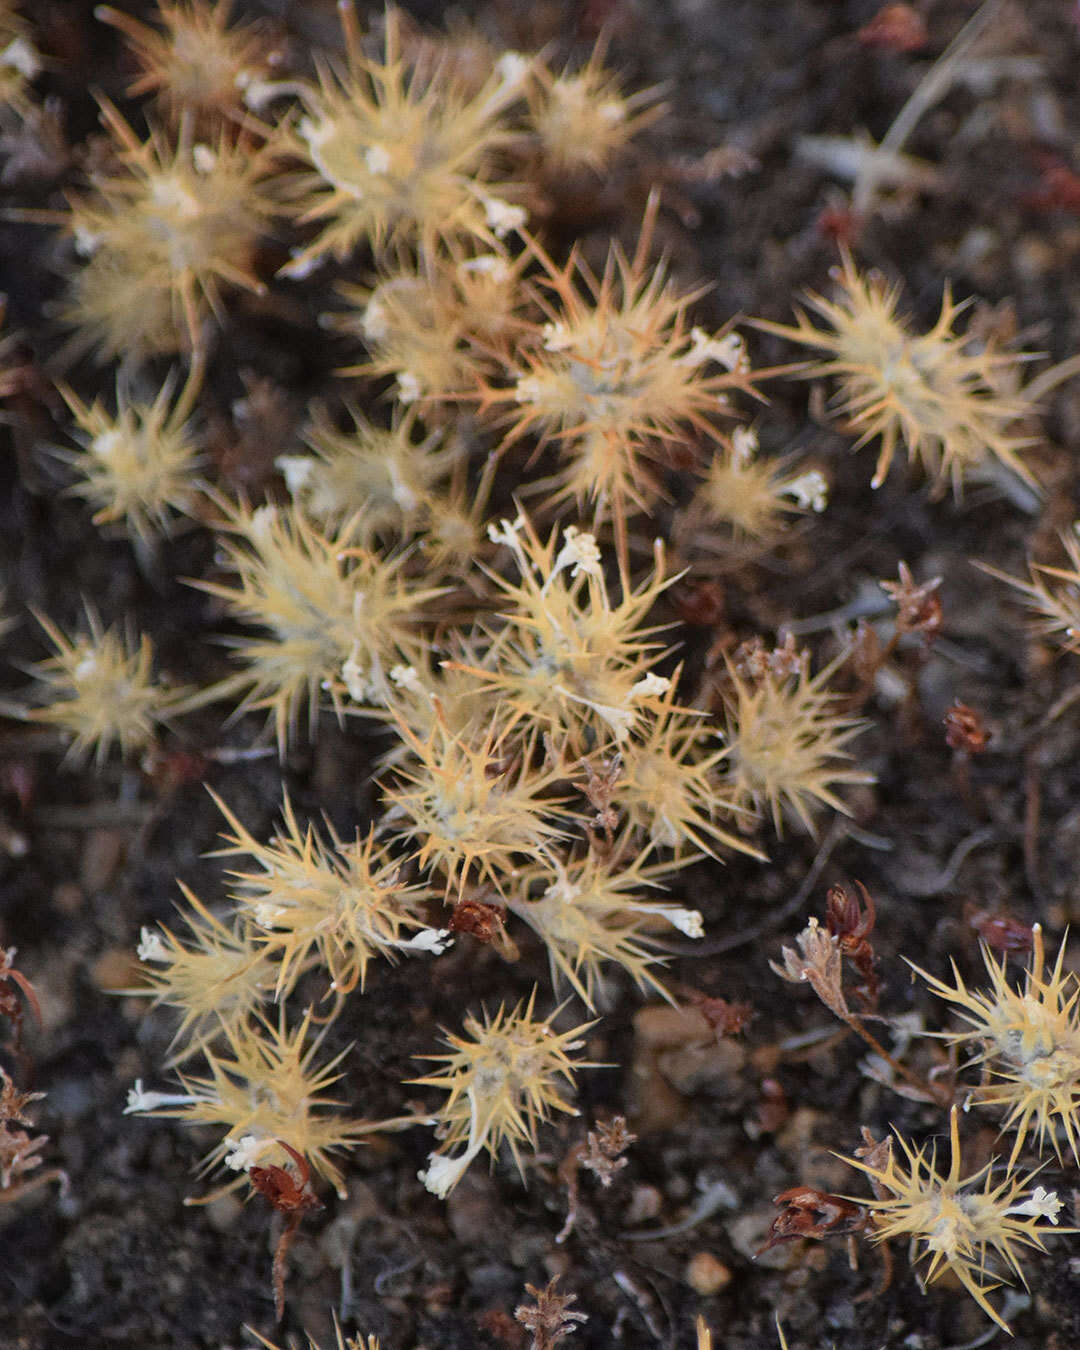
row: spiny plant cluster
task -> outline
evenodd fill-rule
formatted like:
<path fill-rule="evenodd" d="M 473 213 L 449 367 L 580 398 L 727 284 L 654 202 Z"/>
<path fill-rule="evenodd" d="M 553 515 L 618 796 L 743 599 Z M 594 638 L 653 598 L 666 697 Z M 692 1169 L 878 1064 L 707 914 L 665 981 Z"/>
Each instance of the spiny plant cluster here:
<path fill-rule="evenodd" d="M 949 1272 L 1001 1329 L 1011 1330 L 987 1295 L 1014 1276 L 1027 1285 L 1022 1263 L 1026 1248 L 1042 1252 L 1066 1202 L 1037 1178 L 1051 1157 L 1061 1163 L 1065 1145 L 1076 1161 L 1080 1120 L 1080 979 L 1064 969 L 1065 943 L 1047 972 L 1042 929 L 1037 923 L 1027 935 L 1032 954 L 1019 987 L 1010 982 L 1006 958 L 982 944 L 989 987 L 970 990 L 954 965 L 952 983 L 914 967 L 932 991 L 957 1010 L 962 1026 L 936 1034 L 949 1044 L 970 1051 L 962 1069 L 982 1068 L 978 1083 L 955 1076 L 924 1077 L 882 1047 L 872 1030 L 881 986 L 871 935 L 875 917 L 873 903 L 863 889 L 864 910 L 857 898 L 836 887 L 830 894 L 825 928 L 814 917 L 773 970 L 790 982 L 808 982 L 822 1002 L 865 1041 L 877 1057 L 875 1075 L 906 1096 L 941 1106 L 950 1105 L 948 1171 L 938 1167 L 936 1142 L 916 1146 L 899 1132 L 880 1141 L 864 1128 L 863 1146 L 845 1160 L 869 1179 L 873 1198 L 835 1197 L 798 1187 L 775 1198 L 785 1209 L 774 1223 L 768 1246 L 799 1236 L 822 1238 L 833 1232 L 864 1233 L 876 1244 L 900 1237 L 908 1241 L 913 1260 L 925 1262 L 925 1285 Z M 975 1171 L 964 1170 L 957 1103 L 998 1108 L 1003 1130 L 1015 1136 L 1004 1164 L 992 1158 Z M 852 1008 L 845 986 L 845 960 L 854 964 L 866 981 L 855 991 L 862 1008 Z M 1029 1140 L 1042 1156 L 1041 1164 L 1025 1171 L 1018 1162 Z M 1017 929 L 1004 946 L 1023 947 L 1023 934 Z"/>
<path fill-rule="evenodd" d="M 347 1152 L 379 1132 L 425 1129 L 430 1149 L 415 1184 L 446 1198 L 478 1157 L 507 1155 L 527 1180 L 546 1124 L 573 1113 L 576 1075 L 608 1068 L 591 1058 L 594 1028 L 627 988 L 675 1002 L 664 973 L 673 940 L 706 936 L 689 880 L 703 859 L 764 865 L 775 837 L 816 834 L 874 775 L 857 759 L 869 689 L 846 642 L 819 653 L 743 631 L 716 652 L 706 675 L 684 663 L 675 599 L 721 556 L 752 563 L 809 531 L 828 506 L 829 483 L 819 464 L 762 451 L 769 416 L 747 423 L 769 377 L 732 323 L 709 329 L 695 319 L 706 287 L 681 280 L 658 249 L 663 198 L 653 190 L 628 243 L 563 251 L 543 237 L 544 202 L 567 180 L 595 184 L 665 112 L 656 90 L 625 91 L 599 44 L 583 62 L 556 68 L 544 53 L 499 52 L 477 34 L 426 37 L 391 7 L 369 33 L 341 0 L 341 48 L 293 65 L 261 25 L 233 21 L 228 2 L 162 3 L 147 22 L 104 5 L 97 17 L 121 36 L 136 72 L 124 111 L 101 99 L 102 141 L 63 210 L 37 214 L 67 240 L 66 355 L 115 368 L 109 397 L 83 395 L 77 373 L 56 383 L 68 443 L 49 452 L 96 528 L 131 542 L 140 568 L 164 569 L 179 535 L 212 535 L 212 561 L 188 582 L 205 600 L 207 659 L 220 673 L 199 687 L 176 682 L 125 616 L 36 617 L 51 651 L 30 668 L 21 716 L 58 738 L 70 760 L 151 765 L 214 708 L 229 728 L 246 716 L 283 763 L 328 720 L 376 749 L 369 816 L 342 830 L 281 794 L 279 824 L 268 836 L 219 795 L 221 895 L 200 898 L 182 879 L 178 923 L 142 927 L 138 975 L 124 991 L 173 1016 L 166 1088 L 135 1082 L 126 1109 L 208 1128 L 203 1168 L 223 1189 L 262 1194 L 286 1220 L 274 1272 L 280 1318 L 287 1243 L 322 1182 L 347 1195 Z M 991 1078 L 972 1099 L 1004 1107 L 1017 1136 L 1007 1176 L 961 1178 L 955 1114 L 949 1173 L 921 1146 L 859 1164 L 877 1188 L 866 1208 L 876 1239 L 909 1233 L 931 1254 L 928 1279 L 950 1267 L 984 1308 L 994 1255 L 1012 1272 L 1058 1212 L 1011 1169 L 1027 1136 L 1050 1142 L 1060 1122 L 1075 1152 L 1074 990 L 1038 947 L 1023 996 L 991 962 L 991 995 L 927 979 L 965 1015 Z M 1028 481 L 1029 414 L 1014 355 L 959 332 L 948 290 L 935 328 L 922 336 L 898 318 L 898 295 L 843 256 L 837 300 L 808 301 L 828 327 L 759 325 L 824 357 L 798 373 L 839 379 L 843 415 L 862 443 L 880 440 L 877 486 L 902 446 L 937 488 L 984 474 L 991 458 Z M 250 492 L 213 455 L 213 363 L 235 314 L 274 303 L 309 306 L 344 352 L 334 392 L 274 448 L 272 467 Z M 446 961 L 453 946 L 489 944 L 508 964 L 539 952 L 547 979 L 446 1017 L 445 1048 L 423 1053 L 438 1066 L 401 1083 L 399 1115 L 369 1119 L 339 1026 L 361 1026 L 387 964 Z M 786 973 L 829 986 L 828 1006 L 855 1024 L 835 981 L 841 937 L 812 931 Z M 13 36 L 0 95 L 20 117 L 32 111 L 32 30 L 21 24 Z M 1042 571 L 1024 590 L 1072 642 L 1068 608 Z"/>

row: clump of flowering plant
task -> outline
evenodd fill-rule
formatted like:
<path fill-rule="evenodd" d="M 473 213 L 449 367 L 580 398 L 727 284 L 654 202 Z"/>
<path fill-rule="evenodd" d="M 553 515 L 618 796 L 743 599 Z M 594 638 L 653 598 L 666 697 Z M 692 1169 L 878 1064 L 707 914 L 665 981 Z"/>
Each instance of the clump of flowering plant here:
<path fill-rule="evenodd" d="M 121 523 L 129 535 L 148 547 L 156 534 L 169 534 L 175 515 L 193 511 L 198 489 L 196 474 L 203 461 L 190 416 L 194 392 L 192 385 L 174 402 L 175 379 L 166 379 L 152 400 L 132 399 L 117 382 L 115 414 L 109 413 L 98 399 L 88 405 L 66 386 L 60 385 L 61 394 L 75 418 L 75 436 L 83 447 L 77 451 L 61 452 L 79 476 L 71 491 L 95 507 L 95 525 Z"/>
<path fill-rule="evenodd" d="M 919 969 L 931 989 L 955 1007 L 966 1026 L 945 1036 L 953 1044 L 979 1047 L 971 1063 L 984 1065 L 984 1082 L 972 1093 L 975 1104 L 1005 1107 L 1005 1128 L 1016 1132 L 1010 1163 L 1014 1163 L 1029 1133 L 1034 1134 L 1041 1152 L 1048 1141 L 1060 1156 L 1061 1150 L 1055 1127 L 1060 1125 L 1074 1157 L 1080 1159 L 1080 986 L 1076 973 L 1064 969 L 1065 941 L 1048 970 L 1041 925 L 1032 928 L 1033 944 L 1030 961 L 1021 986 L 1015 987 L 1009 982 L 1006 957 L 996 958 L 987 946 L 982 949 L 990 984 L 986 989 L 970 990 L 953 964 L 953 985 Z"/>
<path fill-rule="evenodd" d="M 353 545 L 361 518 L 355 516 L 333 532 L 323 533 L 298 510 L 261 506 L 254 511 L 220 502 L 225 514 L 225 553 L 236 576 L 235 586 L 201 580 L 192 584 L 225 601 L 236 618 L 265 629 L 264 635 L 225 639 L 245 668 L 199 694 L 198 701 L 237 699 L 239 712 L 267 710 L 282 754 L 306 704 L 310 725 L 314 727 L 320 702 L 327 697 L 340 715 L 346 695 L 355 701 L 386 701 L 390 687 L 388 672 L 397 663 L 421 650 L 415 631 L 424 604 L 441 592 L 412 583 L 404 571 L 404 555 L 389 558 Z"/>
<path fill-rule="evenodd" d="M 881 486 L 901 445 L 912 462 L 918 461 L 940 492 L 950 484 L 958 495 L 965 479 L 994 459 L 1029 483 L 1035 482 L 1021 455 L 1032 439 L 1017 429 L 1018 423 L 1035 412 L 1031 402 L 1007 383 L 1024 356 L 999 350 L 955 329 L 964 305 L 955 303 L 946 287 L 938 319 L 930 331 L 920 334 L 898 313 L 900 288 L 859 272 L 850 254 L 845 251 L 835 278 L 839 294 L 834 301 L 813 293 L 806 298 L 809 309 L 825 321 L 821 328 L 801 311 L 794 327 L 759 321 L 759 327 L 825 354 L 802 370 L 802 377 L 835 376 L 840 382 L 839 409 L 860 434 L 856 448 L 880 439 L 880 450 L 871 486 Z"/>
<path fill-rule="evenodd" d="M 519 1171 L 523 1172 L 520 1150 L 524 1144 L 536 1150 L 538 1128 L 556 1112 L 578 1114 L 564 1096 L 578 1068 L 596 1066 L 572 1057 L 592 1023 L 585 1023 L 566 1032 L 556 1032 L 552 1024 L 555 1014 L 543 1020 L 534 1016 L 535 989 L 527 1002 L 508 1012 L 502 1007 L 492 1016 L 466 1018 L 464 1036 L 448 1035 L 449 1053 L 430 1057 L 445 1062 L 445 1071 L 415 1080 L 416 1084 L 442 1089 L 449 1095 L 437 1113 L 442 1144 L 420 1176 L 429 1190 L 444 1198 L 453 1189 L 475 1157 L 485 1149 L 494 1159 L 503 1142 L 507 1144 Z M 448 1151 L 465 1146 L 455 1157 Z"/>
<path fill-rule="evenodd" d="M 31 720 L 55 727 L 71 742 L 67 757 L 77 763 L 92 754 L 99 767 L 115 745 L 125 755 L 147 748 L 154 741 L 158 728 L 180 712 L 188 691 L 168 688 L 154 680 L 154 648 L 145 634 L 136 641 L 113 628 L 105 628 L 95 611 L 86 607 L 87 630 L 70 637 L 43 614 L 36 617 L 52 643 L 55 654 L 30 668 L 38 683 L 37 696 L 40 703 L 27 714 Z"/>
<path fill-rule="evenodd" d="M 255 149 L 222 132 L 211 143 L 197 142 L 186 123 L 174 137 L 153 129 L 143 142 L 115 108 L 105 101 L 101 114 L 116 147 L 116 172 L 96 176 L 93 193 L 72 199 L 67 224 L 77 251 L 89 260 L 75 273 L 65 319 L 79 330 L 78 343 L 92 350 L 99 360 L 204 349 L 203 324 L 211 316 L 222 319 L 226 289 L 237 287 L 260 293 L 264 286 L 253 269 L 258 239 L 278 211 L 267 182 L 277 157 L 271 149 Z"/>
<path fill-rule="evenodd" d="M 347 61 L 341 70 L 320 61 L 317 85 L 301 87 L 305 110 L 292 137 L 295 152 L 310 163 L 312 171 L 299 176 L 294 190 L 300 222 L 320 225 L 316 240 L 296 258 L 289 270 L 301 274 L 322 257 L 344 258 L 360 245 L 416 247 L 421 256 L 435 259 L 439 244 L 477 238 L 489 242 L 524 223 L 524 212 L 505 201 L 508 185 L 492 180 L 494 162 L 509 140 L 500 116 L 519 96 L 526 63 L 521 57 L 501 62 L 480 91 L 466 90 L 445 69 L 436 68 L 427 79 L 415 78 L 401 52 L 400 17 L 392 7 L 386 10 L 383 58 L 370 60 L 365 54 L 352 0 L 340 3 Z"/>
<path fill-rule="evenodd" d="M 377 955 L 393 961 L 401 953 L 425 951 L 438 954 L 448 945 L 447 932 L 430 929 L 417 911 L 432 892 L 420 884 L 404 880 L 402 863 L 385 844 L 377 843 L 373 832 L 346 844 L 327 823 L 328 844 L 311 823 L 302 828 L 286 796 L 281 829 L 268 843 L 259 842 L 223 802 L 214 797 L 231 830 L 218 856 L 249 858 L 255 870 L 233 870 L 230 874 L 239 911 L 248 927 L 249 942 L 266 955 L 276 973 L 276 996 L 280 999 L 292 990 L 302 972 L 316 960 L 330 976 L 332 993 L 348 993 L 358 986 L 362 993 L 369 963 Z"/>
<path fill-rule="evenodd" d="M 130 99 L 153 93 L 162 104 L 170 120 L 176 122 L 187 109 L 207 119 L 244 118 L 243 93 L 252 82 L 268 77 L 276 55 L 266 35 L 254 24 L 230 24 L 234 0 L 159 0 L 156 11 L 161 27 L 147 25 L 131 15 L 102 4 L 95 9 L 95 17 L 124 33 L 140 73 L 125 91 Z"/>
<path fill-rule="evenodd" d="M 176 1094 L 146 1091 L 139 1080 L 129 1094 L 126 1112 L 177 1118 L 193 1124 L 214 1125 L 226 1132 L 203 1161 L 204 1174 L 220 1164 L 241 1174 L 226 1189 L 239 1188 L 252 1165 L 272 1163 L 287 1167 L 289 1160 L 284 1144 L 300 1155 L 345 1198 L 344 1180 L 332 1155 L 355 1145 L 370 1128 L 363 1122 L 342 1117 L 334 1108 L 341 1104 L 325 1094 L 342 1075 L 337 1069 L 347 1050 L 319 1065 L 320 1036 L 310 1037 L 311 1011 L 293 1030 L 287 1027 L 283 1009 L 276 1024 L 263 1020 L 243 1022 L 227 1033 L 225 1050 L 206 1049 L 209 1077 L 177 1073 L 182 1090 Z"/>
<path fill-rule="evenodd" d="M 181 911 L 188 930 L 186 937 L 179 937 L 166 927 L 142 929 L 137 953 L 142 963 L 143 984 L 119 992 L 152 998 L 152 1006 L 168 1006 L 182 1015 L 171 1045 L 175 1065 L 231 1032 L 235 1034 L 273 993 L 276 973 L 274 962 L 253 941 L 251 932 L 236 916 L 230 923 L 210 911 L 186 885 L 179 883 L 188 908 Z"/>
<path fill-rule="evenodd" d="M 876 1194 L 863 1203 L 871 1216 L 875 1242 L 907 1237 L 918 1258 L 928 1259 L 926 1282 L 931 1283 L 949 1271 L 995 1323 L 1008 1332 L 1009 1328 L 987 1297 L 1001 1282 L 993 1278 L 996 1266 L 1026 1282 L 1021 1264 L 1024 1248 L 1045 1252 L 1046 1224 L 1057 1225 L 1062 1203 L 1055 1194 L 1032 1184 L 1034 1174 L 1018 1175 L 1010 1169 L 995 1180 L 992 1162 L 969 1176 L 963 1176 L 956 1106 L 950 1111 L 950 1167 L 945 1174 L 937 1169 L 936 1149 L 915 1148 L 898 1134 L 899 1160 L 890 1146 L 882 1158 L 876 1149 L 874 1163 L 857 1157 L 844 1159 L 869 1177 Z"/>
<path fill-rule="evenodd" d="M 738 807 L 768 812 L 778 835 L 782 834 L 784 823 L 796 819 L 812 834 L 814 809 L 824 805 L 845 815 L 849 809 L 833 789 L 840 784 L 872 783 L 872 774 L 849 766 L 851 756 L 846 746 L 866 725 L 838 711 L 839 696 L 828 687 L 838 660 L 811 676 L 808 653 L 781 647 L 770 659 L 755 648 L 747 660 L 728 663 L 729 688 L 726 697 L 726 763 L 732 803 Z"/>
<path fill-rule="evenodd" d="M 732 415 L 731 394 L 753 391 L 754 381 L 744 343 L 733 330 L 714 336 L 690 324 L 689 309 L 702 292 L 675 288 L 663 263 L 651 263 L 649 257 L 659 198 L 652 195 L 634 254 L 628 257 L 616 243 L 611 246 L 602 272 L 597 276 L 577 251 L 560 267 L 535 242 L 530 246 L 542 265 L 540 302 L 546 319 L 534 344 L 523 344 L 509 368 L 511 388 L 486 391 L 484 402 L 508 404 L 505 444 L 533 434 L 558 446 L 563 466 L 540 486 L 550 490 L 549 503 L 592 504 L 597 518 L 614 520 L 621 562 L 626 559 L 626 521 L 631 514 L 650 511 L 661 492 L 657 472 L 671 443 L 686 444 L 698 438 L 723 443 L 726 438 L 716 418 Z"/>

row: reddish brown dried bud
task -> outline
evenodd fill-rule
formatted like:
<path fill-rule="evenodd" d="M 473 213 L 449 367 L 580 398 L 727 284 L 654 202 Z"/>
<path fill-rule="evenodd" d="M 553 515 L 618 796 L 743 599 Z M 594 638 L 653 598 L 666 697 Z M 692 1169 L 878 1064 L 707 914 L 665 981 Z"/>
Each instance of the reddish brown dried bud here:
<path fill-rule="evenodd" d="M 911 52 L 920 50 L 926 46 L 929 40 L 929 33 L 924 19 L 907 3 L 891 3 L 884 6 L 856 35 L 861 45 L 897 52 Z"/>
<path fill-rule="evenodd" d="M 697 993 L 692 996 L 692 1004 L 702 1015 L 716 1034 L 718 1039 L 742 1032 L 756 1015 L 756 1011 L 750 1003 L 730 1002 L 722 998 L 717 998 Z"/>
<path fill-rule="evenodd" d="M 916 584 L 907 563 L 901 562 L 898 568 L 898 582 L 881 581 L 880 585 L 898 607 L 896 626 L 898 633 L 919 632 L 928 646 L 938 636 L 943 623 L 943 607 L 937 591 L 942 583 L 942 577 L 934 578 L 927 582 Z"/>
<path fill-rule="evenodd" d="M 970 923 L 985 944 L 998 952 L 1026 952 L 1032 950 L 1033 940 L 1032 927 L 1006 914 L 994 914 L 988 911 L 979 911 L 971 917 Z"/>
<path fill-rule="evenodd" d="M 464 899 L 455 906 L 448 923 L 449 929 L 454 932 L 468 933 L 481 942 L 490 943 L 502 934 L 505 922 L 505 910 L 499 906 L 472 899 Z"/>
<path fill-rule="evenodd" d="M 870 939 L 876 920 L 876 911 L 873 898 L 861 883 L 854 882 L 859 894 L 854 895 L 841 885 L 832 886 L 827 894 L 826 911 L 826 925 L 828 933 L 837 940 L 841 953 L 852 962 L 863 982 L 854 992 L 867 1012 L 876 1008 L 880 990 L 880 979 L 877 973 L 877 958 Z"/>
<path fill-rule="evenodd" d="M 971 754 L 979 754 L 985 750 L 990 739 L 990 733 L 981 714 L 975 709 L 967 705 L 957 702 L 946 714 L 943 720 L 946 731 L 946 742 L 950 749 Z"/>
<path fill-rule="evenodd" d="M 774 1197 L 773 1203 L 785 1207 L 771 1225 L 767 1242 L 758 1250 L 759 1254 L 784 1242 L 805 1238 L 822 1239 L 833 1234 L 850 1234 L 865 1226 L 866 1212 L 862 1206 L 834 1195 L 807 1186 L 796 1186 Z"/>
<path fill-rule="evenodd" d="M 725 613 L 725 590 L 718 582 L 706 580 L 691 586 L 680 588 L 675 597 L 675 605 L 683 622 L 696 627 L 712 628 L 719 624 Z"/>

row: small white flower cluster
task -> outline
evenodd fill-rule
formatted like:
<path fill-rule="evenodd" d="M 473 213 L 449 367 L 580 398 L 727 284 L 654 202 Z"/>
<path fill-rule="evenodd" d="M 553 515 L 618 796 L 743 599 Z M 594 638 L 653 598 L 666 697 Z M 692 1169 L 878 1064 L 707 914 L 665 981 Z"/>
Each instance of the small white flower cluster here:
<path fill-rule="evenodd" d="M 820 470 L 811 470 L 788 482 L 782 491 L 791 498 L 803 509 L 809 509 L 818 515 L 826 508 L 828 499 L 828 482 Z"/>
<path fill-rule="evenodd" d="M 704 329 L 694 326 L 690 333 L 691 349 L 681 359 L 682 364 L 694 367 L 710 362 L 719 364 L 729 371 L 743 373 L 750 369 L 749 358 L 743 338 L 737 333 L 732 331 L 719 338 L 708 334 Z"/>

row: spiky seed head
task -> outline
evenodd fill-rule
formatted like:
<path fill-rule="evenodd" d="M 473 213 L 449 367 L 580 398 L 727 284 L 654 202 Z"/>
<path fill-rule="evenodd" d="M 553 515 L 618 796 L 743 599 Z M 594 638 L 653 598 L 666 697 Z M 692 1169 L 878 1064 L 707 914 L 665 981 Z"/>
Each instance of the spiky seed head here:
<path fill-rule="evenodd" d="M 663 116 L 666 109 L 658 100 L 659 90 L 650 88 L 625 97 L 618 76 L 603 66 L 606 44 L 602 38 L 596 45 L 585 64 L 576 70 L 565 69 L 557 76 L 538 60 L 532 66 L 533 79 L 527 88 L 529 122 L 545 170 L 552 176 L 587 171 L 602 173 L 640 131 Z"/>
<path fill-rule="evenodd" d="M 524 212 L 507 204 L 510 185 L 492 180 L 495 158 L 509 143 L 500 115 L 520 97 L 523 72 L 516 64 L 500 63 L 480 91 L 467 90 L 455 79 L 449 64 L 416 79 L 401 53 L 400 17 L 395 9 L 387 8 L 382 59 L 365 57 L 351 0 L 340 3 L 348 62 L 340 70 L 320 63 L 317 83 L 303 90 L 305 113 L 292 136 L 294 152 L 311 164 L 312 172 L 296 177 L 294 191 L 299 221 L 321 225 L 320 233 L 287 270 L 301 273 L 323 257 L 345 258 L 357 247 L 368 243 L 378 253 L 388 245 L 432 259 L 447 245 L 470 239 L 489 242 L 524 223 Z"/>
<path fill-rule="evenodd" d="M 226 558 L 237 579 L 235 586 L 197 580 L 191 584 L 225 601 L 235 618 L 266 630 L 264 636 L 225 639 L 245 669 L 200 693 L 197 702 L 238 699 L 237 713 L 267 710 L 282 754 L 305 706 L 313 729 L 321 701 L 327 699 L 341 716 L 346 700 L 386 702 L 390 694 L 389 669 L 421 653 L 416 631 L 425 604 L 442 592 L 414 584 L 405 573 L 406 555 L 386 557 L 353 545 L 360 522 L 357 516 L 332 532 L 323 533 L 298 510 L 263 506 L 253 510 L 219 501 L 224 517 Z"/>
<path fill-rule="evenodd" d="M 177 122 L 186 109 L 208 120 L 228 119 L 251 121 L 244 113 L 243 94 L 254 82 L 266 80 L 276 57 L 270 40 L 255 24 L 230 24 L 234 0 L 159 0 L 156 16 L 161 27 L 153 27 L 105 4 L 95 8 L 95 18 L 123 32 L 140 73 L 125 91 L 130 99 L 154 94 L 172 122 Z"/>
<path fill-rule="evenodd" d="M 180 1093 L 143 1092 L 139 1083 L 130 1095 L 126 1112 L 181 1119 L 189 1123 L 222 1127 L 226 1133 L 203 1159 L 202 1174 L 222 1164 L 241 1173 L 225 1190 L 243 1185 L 247 1168 L 256 1163 L 286 1166 L 290 1157 L 279 1145 L 287 1144 L 308 1161 L 313 1169 L 345 1197 L 344 1179 L 332 1155 L 355 1145 L 370 1130 L 363 1122 L 342 1117 L 333 1109 L 341 1104 L 325 1094 L 342 1076 L 339 1067 L 348 1050 L 319 1065 L 322 1034 L 311 1036 L 312 1010 L 292 1029 L 288 1028 L 283 1008 L 276 1022 L 257 1019 L 241 1024 L 227 1033 L 225 1050 L 206 1050 L 208 1077 L 178 1073 Z"/>
<path fill-rule="evenodd" d="M 259 842 L 220 799 L 211 794 L 231 829 L 215 856 L 248 858 L 253 866 L 229 871 L 232 895 L 247 926 L 248 940 L 269 957 L 275 971 L 275 996 L 279 1001 L 291 992 L 303 971 L 317 962 L 331 978 L 329 993 L 346 994 L 358 986 L 363 992 L 369 963 L 378 955 L 393 962 L 406 952 L 440 953 L 448 935 L 428 928 L 418 910 L 433 891 L 404 879 L 402 862 L 385 845 L 377 843 L 373 832 L 346 845 L 327 822 L 328 843 L 311 824 L 301 827 L 289 798 L 285 797 L 280 830 L 268 843 Z"/>
<path fill-rule="evenodd" d="M 657 927 L 669 925 L 691 937 L 704 936 L 699 911 L 649 898 L 648 892 L 681 863 L 648 863 L 651 845 L 636 851 L 617 842 L 609 859 L 592 850 L 580 858 L 533 866 L 523 871 L 518 888 L 508 895 L 508 908 L 531 927 L 547 948 L 553 986 L 565 979 L 592 1012 L 606 965 L 622 965 L 643 992 L 654 992 L 670 1001 L 670 995 L 653 970 L 666 963 L 652 937 Z"/>
<path fill-rule="evenodd" d="M 179 885 L 188 906 L 180 911 L 189 933 L 181 939 L 163 924 L 157 929 L 143 928 L 138 949 L 144 983 L 118 992 L 151 998 L 153 1007 L 168 1006 L 182 1015 L 171 1045 L 170 1065 L 178 1064 L 245 1023 L 272 994 L 277 973 L 273 961 L 256 945 L 248 928 L 237 921 L 227 922 L 210 911 L 182 881 Z"/>

